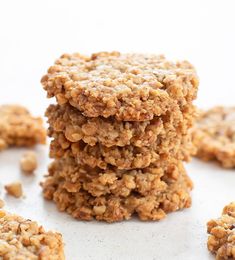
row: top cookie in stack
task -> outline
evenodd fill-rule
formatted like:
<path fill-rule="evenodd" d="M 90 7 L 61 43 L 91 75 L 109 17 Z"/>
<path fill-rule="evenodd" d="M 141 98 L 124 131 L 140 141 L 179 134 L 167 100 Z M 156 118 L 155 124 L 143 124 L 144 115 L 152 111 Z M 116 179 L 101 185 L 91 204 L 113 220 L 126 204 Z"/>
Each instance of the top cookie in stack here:
<path fill-rule="evenodd" d="M 172 112 L 178 107 L 182 109 L 190 103 L 196 97 L 198 82 L 195 72 L 192 66 L 186 61 L 175 63 L 167 61 L 164 56 L 133 54 L 121 54 L 117 52 L 108 53 L 102 52 L 88 57 L 78 54 L 68 55 L 66 54 L 56 61 L 54 66 L 50 67 L 47 75 L 42 78 L 42 83 L 50 98 L 55 96 L 60 105 L 68 103 L 79 110 L 87 117 L 96 117 L 101 116 L 106 118 L 111 116 L 120 121 L 142 121 L 151 120 L 156 116 L 164 115 L 168 112 Z"/>
<path fill-rule="evenodd" d="M 182 179 L 183 173 L 181 161 L 189 159 L 192 149 L 190 137 L 188 132 L 194 121 L 195 115 L 195 109 L 192 103 L 197 94 L 198 79 L 194 68 L 186 61 L 175 63 L 167 61 L 164 56 L 135 54 L 121 54 L 117 52 L 101 52 L 88 57 L 77 54 L 61 56 L 48 71 L 41 81 L 50 98 L 55 96 L 58 104 L 49 106 L 46 113 L 50 125 L 48 133 L 54 139 L 51 143 L 50 154 L 55 160 L 49 170 L 50 175 L 43 185 L 45 196 L 56 201 L 60 208 L 67 211 L 78 218 L 87 219 L 94 217 L 105 220 L 112 221 L 128 218 L 135 212 L 139 214 L 139 202 L 134 206 L 127 206 L 126 200 L 112 193 L 112 188 L 108 193 L 96 197 L 86 188 L 88 182 L 92 179 L 77 178 L 85 168 L 83 175 L 88 175 L 92 171 L 94 177 L 106 175 L 110 172 L 115 173 L 115 181 L 122 179 L 123 175 L 132 176 L 132 170 L 139 171 L 143 174 L 155 168 L 164 172 L 161 176 L 168 187 L 163 195 L 163 191 L 154 187 L 154 193 L 161 196 L 165 202 L 168 194 L 174 190 L 169 187 L 175 180 L 174 191 L 179 194 L 179 189 L 184 186 L 184 191 L 190 188 L 176 178 L 172 178 L 175 167 L 180 171 L 179 178 Z M 163 203 L 154 194 L 155 210 L 173 211 L 190 204 L 186 200 L 182 203 L 177 202 L 167 210 L 162 207 Z M 111 202 L 118 201 L 116 209 L 124 208 L 128 214 L 124 214 L 119 218 L 108 211 Z M 134 189 L 127 195 L 139 199 L 141 206 L 146 205 L 147 197 Z M 73 171 L 76 181 L 69 179 L 70 187 L 69 188 L 67 175 Z M 63 170 L 58 170 L 58 164 L 63 165 Z M 158 219 L 150 214 L 147 219 Z M 66 201 L 65 196 L 71 197 L 70 202 Z M 96 212 L 97 207 L 102 207 L 101 211 Z M 79 206 L 76 198 L 79 194 Z M 98 185 L 104 186 L 108 183 L 103 183 Z M 138 186 L 134 180 L 134 187 Z M 75 190 L 70 186 L 76 186 Z M 174 167 L 169 167 L 173 163 Z M 76 166 L 80 170 L 75 170 Z"/>

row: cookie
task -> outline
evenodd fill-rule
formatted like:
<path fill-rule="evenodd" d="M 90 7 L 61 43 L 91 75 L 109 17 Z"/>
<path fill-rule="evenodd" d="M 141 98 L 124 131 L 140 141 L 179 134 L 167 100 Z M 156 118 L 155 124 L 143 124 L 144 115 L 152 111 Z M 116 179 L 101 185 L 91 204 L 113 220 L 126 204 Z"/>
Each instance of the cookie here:
<path fill-rule="evenodd" d="M 12 259 L 43 260 L 64 260 L 63 243 L 61 234 L 50 231 L 45 231 L 43 227 L 37 224 L 37 222 L 22 218 L 22 217 L 0 210 L 0 258 L 4 260 Z"/>
<path fill-rule="evenodd" d="M 0 151 L 10 146 L 32 146 L 38 143 L 44 144 L 46 140 L 46 131 L 43 126 L 43 122 L 42 118 L 38 117 L 33 117 L 26 108 L 18 105 L 2 105 L 0 108 Z"/>
<path fill-rule="evenodd" d="M 133 192 L 137 193 L 143 196 L 156 195 L 166 190 L 170 184 L 178 180 L 182 174 L 185 174 L 185 170 L 182 163 L 172 158 L 168 161 L 160 161 L 154 165 L 143 169 L 124 170 L 120 170 L 114 167 L 110 167 L 104 171 L 98 167 L 92 168 L 86 165 L 78 164 L 76 162 L 73 158 L 68 157 L 58 160 L 54 160 L 50 165 L 48 171 L 47 182 L 50 182 L 56 179 L 64 179 L 63 187 L 69 192 L 78 192 L 82 190 L 86 191 L 94 197 L 98 197 L 104 195 L 112 194 L 118 197 L 127 197 Z"/>
<path fill-rule="evenodd" d="M 190 155 L 194 152 L 194 148 L 190 142 L 190 136 L 184 136 L 178 139 L 177 138 L 166 140 L 168 143 L 160 144 L 157 143 L 151 147 L 137 147 L 129 145 L 130 146 L 121 147 L 115 146 L 111 147 L 107 147 L 100 144 L 96 144 L 95 146 L 90 146 L 81 141 L 74 143 L 69 142 L 62 133 L 56 133 L 50 128 L 50 136 L 53 136 L 53 139 L 50 145 L 50 157 L 53 158 L 71 157 L 72 156 L 76 159 L 78 163 L 90 165 L 88 166 L 93 167 L 99 167 L 102 169 L 106 169 L 109 164 L 114 166 L 120 169 L 127 169 L 144 168 L 157 161 L 162 160 L 169 157 L 169 156 L 174 157 L 179 160 L 183 160 L 187 161 L 190 159 Z"/>
<path fill-rule="evenodd" d="M 150 146 L 157 142 L 159 139 L 163 140 L 174 136 L 176 137 L 183 134 L 186 134 L 194 122 L 195 114 L 195 107 L 192 105 L 187 106 L 184 111 L 176 110 L 159 117 L 155 116 L 152 120 L 140 122 L 124 121 L 118 121 L 113 117 L 106 118 L 102 117 L 92 117 L 94 118 L 85 117 L 81 112 L 69 105 L 50 105 L 47 110 L 46 113 L 49 125 L 57 132 L 63 132 L 68 140 L 71 142 L 77 142 L 81 140 L 86 143 L 92 146 L 96 145 L 98 143 L 108 147 L 115 146 L 122 146 L 131 145 L 139 147 L 146 146 Z"/>
<path fill-rule="evenodd" d="M 106 118 L 112 116 L 121 121 L 141 121 L 150 120 L 157 116 L 163 115 L 177 108 L 182 108 L 196 98 L 198 83 L 198 79 L 195 71 L 191 64 L 185 61 L 175 63 L 166 60 L 164 56 L 135 54 L 121 54 L 118 52 L 102 52 L 88 56 L 84 56 L 77 53 L 71 55 L 67 54 L 63 55 L 56 61 L 54 66 L 50 67 L 47 74 L 40 80 L 49 97 L 55 96 L 60 105 L 67 103 L 75 107 L 88 117 L 96 117 L 101 116 Z"/>
<path fill-rule="evenodd" d="M 235 202 L 232 202 L 224 208 L 222 214 L 220 218 L 214 220 L 210 220 L 207 224 L 207 230 L 209 234 L 209 236 L 207 244 L 208 248 L 212 253 L 216 254 L 216 259 L 235 259 Z"/>
<path fill-rule="evenodd" d="M 196 156 L 206 161 L 213 160 L 217 160 L 223 167 L 227 168 L 231 168 L 235 167 L 235 107 L 223 107 L 215 107 L 207 111 L 202 111 L 198 120 L 193 130 L 192 136 L 193 142 L 197 148 Z"/>
<path fill-rule="evenodd" d="M 92 196 L 88 192 L 81 189 L 79 192 L 69 192 L 66 188 L 64 178 L 56 178 L 50 177 L 42 184 L 44 197 L 49 200 L 53 200 L 60 211 L 65 211 L 77 219 L 82 220 L 90 220 L 94 219 L 101 221 L 113 222 L 120 221 L 127 219 L 130 219 L 133 214 L 137 215 L 142 220 L 159 220 L 165 217 L 167 213 L 190 207 L 191 203 L 190 191 L 192 188 L 192 183 L 187 175 L 182 174 L 178 180 L 168 185 L 168 188 L 164 191 L 156 195 L 152 195 L 142 196 L 132 191 L 128 197 L 116 196 L 112 194 L 96 197 Z"/>

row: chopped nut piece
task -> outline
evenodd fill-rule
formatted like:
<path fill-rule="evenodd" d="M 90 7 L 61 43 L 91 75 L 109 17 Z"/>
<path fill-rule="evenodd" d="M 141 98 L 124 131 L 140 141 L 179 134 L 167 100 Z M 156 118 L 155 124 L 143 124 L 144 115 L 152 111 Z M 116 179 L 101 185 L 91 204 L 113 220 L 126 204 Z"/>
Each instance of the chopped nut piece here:
<path fill-rule="evenodd" d="M 33 173 L 34 171 L 37 167 L 37 160 L 35 152 L 31 151 L 27 152 L 26 152 L 22 157 L 20 161 L 21 170 L 25 172 L 26 173 Z"/>
<path fill-rule="evenodd" d="M 5 185 L 5 188 L 8 194 L 13 196 L 17 198 L 20 198 L 23 194 L 22 184 L 19 182 L 12 182 L 12 183 Z"/>

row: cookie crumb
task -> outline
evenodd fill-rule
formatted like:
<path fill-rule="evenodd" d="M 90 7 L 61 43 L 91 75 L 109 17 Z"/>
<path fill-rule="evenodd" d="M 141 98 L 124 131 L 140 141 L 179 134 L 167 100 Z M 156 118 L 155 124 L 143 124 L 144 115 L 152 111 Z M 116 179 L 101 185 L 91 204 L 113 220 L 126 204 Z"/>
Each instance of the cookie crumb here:
<path fill-rule="evenodd" d="M 33 146 L 37 144 L 46 144 L 46 131 L 43 125 L 43 119 L 40 117 L 36 117 L 32 116 L 28 109 L 22 106 L 18 105 L 0 105 L 0 151 L 8 148 L 13 146 L 18 147 L 29 147 Z"/>
<path fill-rule="evenodd" d="M 34 172 L 38 165 L 36 156 L 35 152 L 31 151 L 27 151 L 29 152 L 24 153 L 21 159 L 20 160 L 20 166 L 22 171 L 26 173 L 28 173 L 30 174 Z"/>
<path fill-rule="evenodd" d="M 4 201 L 1 199 L 0 200 L 0 208 L 3 208 L 5 205 Z"/>
<path fill-rule="evenodd" d="M 23 193 L 22 184 L 19 182 L 13 182 L 11 183 L 4 186 L 4 187 L 8 194 L 13 196 L 17 198 L 18 198 L 22 197 Z"/>

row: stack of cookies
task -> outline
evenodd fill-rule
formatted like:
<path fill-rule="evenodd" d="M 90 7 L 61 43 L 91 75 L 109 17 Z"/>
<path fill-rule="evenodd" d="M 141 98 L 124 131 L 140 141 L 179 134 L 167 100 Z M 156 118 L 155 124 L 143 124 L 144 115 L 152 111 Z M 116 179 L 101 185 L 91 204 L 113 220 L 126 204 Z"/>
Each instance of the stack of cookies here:
<path fill-rule="evenodd" d="M 192 103 L 197 94 L 198 80 L 194 68 L 186 61 L 174 63 L 166 60 L 164 56 L 135 54 L 121 54 L 117 52 L 100 52 L 89 57 L 78 54 L 61 56 L 48 71 L 41 81 L 49 97 L 56 97 L 58 104 L 49 106 L 46 112 L 49 124 L 48 135 L 53 138 L 50 147 L 50 155 L 54 160 L 49 167 L 49 173 L 42 185 L 45 198 L 55 201 L 60 211 L 66 211 L 77 219 L 89 220 L 94 218 L 111 222 L 128 219 L 135 214 L 142 220 L 158 220 L 163 218 L 167 213 L 191 206 L 190 192 L 192 184 L 184 169 L 183 162 L 189 160 L 193 147 L 191 143 L 189 132 L 195 117 L 195 109 Z"/>

